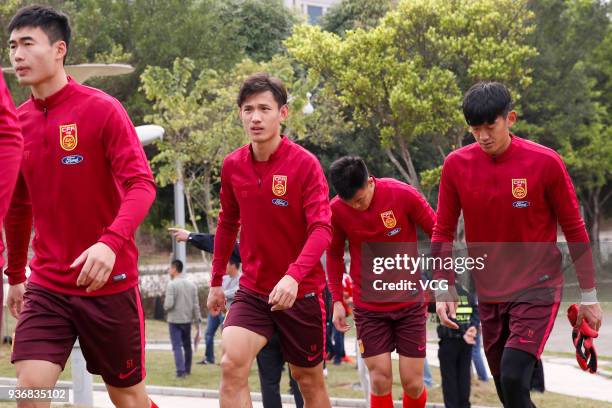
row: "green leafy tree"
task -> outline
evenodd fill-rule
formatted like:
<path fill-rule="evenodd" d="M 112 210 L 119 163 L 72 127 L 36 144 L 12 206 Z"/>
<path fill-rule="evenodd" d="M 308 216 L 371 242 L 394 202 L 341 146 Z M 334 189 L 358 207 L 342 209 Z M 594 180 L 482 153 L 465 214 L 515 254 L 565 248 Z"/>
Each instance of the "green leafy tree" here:
<path fill-rule="evenodd" d="M 331 8 L 322 18 L 321 23 L 323 30 L 337 34 L 342 36 L 346 32 L 357 28 L 368 29 L 375 27 L 379 24 L 379 20 L 388 12 L 392 9 L 397 2 L 396 0 L 381 0 L 377 1 L 365 0 L 344 0 Z"/>
<path fill-rule="evenodd" d="M 221 3 L 221 18 L 223 22 L 237 26 L 237 32 L 234 41 L 241 45 L 247 57 L 257 61 L 269 61 L 274 55 L 284 52 L 283 40 L 290 36 L 293 25 L 297 22 L 297 18 L 289 9 L 285 8 L 281 0 L 228 0 Z"/>
<path fill-rule="evenodd" d="M 612 89 L 612 38 L 609 16 L 610 5 L 605 2 L 596 0 L 539 0 L 530 2 L 529 6 L 535 14 L 538 28 L 528 40 L 539 50 L 539 55 L 533 59 L 533 85 L 523 93 L 523 111 L 517 127 L 517 131 L 558 151 L 563 156 L 574 183 L 583 208 L 588 231 L 593 241 L 598 241 L 602 214 L 611 197 L 610 188 L 612 181 L 612 138 L 610 114 L 612 110 L 612 99 L 609 94 Z"/>
<path fill-rule="evenodd" d="M 293 34 L 286 42 L 290 54 L 307 68 L 310 76 L 318 81 L 333 94 L 341 105 L 352 110 L 352 115 L 358 126 L 375 128 L 387 156 L 405 180 L 420 189 L 419 177 L 412 158 L 416 143 L 435 143 L 445 139 L 460 141 L 465 129 L 460 111 L 462 91 L 478 79 L 498 79 L 510 84 L 514 89 L 521 89 L 529 84 L 530 78 L 525 62 L 536 54 L 534 48 L 524 44 L 526 35 L 534 28 L 530 23 L 532 15 L 525 7 L 526 1 L 498 0 L 454 0 L 404 0 L 381 20 L 381 24 L 371 30 L 358 29 L 347 32 L 344 38 L 323 31 L 318 27 L 304 25 L 296 27 Z"/>

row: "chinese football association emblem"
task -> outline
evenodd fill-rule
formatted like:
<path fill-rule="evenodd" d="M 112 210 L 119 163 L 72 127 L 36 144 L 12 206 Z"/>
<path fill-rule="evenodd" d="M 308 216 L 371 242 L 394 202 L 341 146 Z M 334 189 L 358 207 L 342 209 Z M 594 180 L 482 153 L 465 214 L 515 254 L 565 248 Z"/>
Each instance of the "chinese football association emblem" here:
<path fill-rule="evenodd" d="M 396 223 L 396 219 L 392 210 L 390 210 L 380 214 L 385 227 L 390 229 L 395 227 L 397 222 Z"/>
<path fill-rule="evenodd" d="M 525 198 L 527 194 L 527 180 L 528 179 L 525 178 L 521 179 L 512 179 L 512 194 L 515 198 L 520 199 Z"/>
<path fill-rule="evenodd" d="M 78 142 L 77 129 L 77 124 L 69 124 L 67 125 L 62 125 L 59 127 L 60 135 L 60 145 L 62 149 L 66 151 L 70 151 L 74 150 L 77 146 Z"/>
<path fill-rule="evenodd" d="M 278 196 L 282 196 L 286 194 L 287 188 L 287 176 L 283 175 L 274 175 L 273 177 L 272 190 L 274 195 Z"/>

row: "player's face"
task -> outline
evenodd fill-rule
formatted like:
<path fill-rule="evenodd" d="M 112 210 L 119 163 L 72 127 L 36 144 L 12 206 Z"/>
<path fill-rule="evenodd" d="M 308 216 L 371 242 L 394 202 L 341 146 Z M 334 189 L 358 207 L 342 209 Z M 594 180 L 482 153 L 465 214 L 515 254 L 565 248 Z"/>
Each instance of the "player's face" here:
<path fill-rule="evenodd" d="M 498 116 L 494 122 L 490 124 L 485 123 L 479 126 L 471 126 L 470 131 L 484 152 L 490 155 L 498 155 L 504 152 L 510 143 L 510 127 L 516 122 L 516 112 L 512 111 L 506 117 Z"/>
<path fill-rule="evenodd" d="M 280 128 L 281 122 L 288 116 L 288 109 L 287 104 L 279 107 L 271 91 L 266 91 L 249 96 L 243 103 L 240 110 L 240 116 L 245 130 L 249 138 L 252 143 L 264 143 L 269 141 L 280 134 Z"/>
<path fill-rule="evenodd" d="M 375 183 L 371 176 L 364 187 L 358 190 L 355 194 L 352 199 L 348 200 L 344 200 L 348 205 L 355 209 L 359 211 L 366 211 L 369 207 L 373 198 Z"/>
<path fill-rule="evenodd" d="M 66 45 L 64 41 L 57 41 L 51 45 L 48 37 L 40 27 L 22 27 L 11 32 L 9 42 L 10 56 L 11 64 L 15 70 L 18 81 L 21 85 L 31 86 L 35 86 L 44 82 L 54 77 L 63 65 L 63 59 L 66 53 Z"/>

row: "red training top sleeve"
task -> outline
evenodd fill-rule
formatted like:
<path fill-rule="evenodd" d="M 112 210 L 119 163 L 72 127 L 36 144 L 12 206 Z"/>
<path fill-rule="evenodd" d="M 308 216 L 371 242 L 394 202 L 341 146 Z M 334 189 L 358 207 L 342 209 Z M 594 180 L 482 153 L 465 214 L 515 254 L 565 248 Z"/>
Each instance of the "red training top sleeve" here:
<path fill-rule="evenodd" d="M 122 201 L 117 214 L 111 225 L 105 229 L 99 241 L 109 246 L 115 253 L 119 252 L 125 241 L 134 236 L 135 231 L 146 215 L 155 198 L 156 192 L 155 183 L 143 149 L 134 127 L 125 110 L 116 100 L 104 127 L 103 135 L 105 154 L 110 163 L 112 172 L 116 182 L 122 194 Z"/>
<path fill-rule="evenodd" d="M 332 234 L 331 221 L 331 211 L 329 201 L 329 193 L 327 183 L 321 167 L 318 161 L 313 158 L 306 174 L 301 175 L 305 181 L 302 193 L 302 197 L 303 207 L 305 214 L 307 229 L 307 239 L 301 252 L 296 261 L 290 264 L 286 274 L 294 278 L 299 284 L 305 276 L 309 274 L 320 260 L 321 256 L 329 246 Z"/>
<path fill-rule="evenodd" d="M 10 206 L 5 221 L 5 227 L 7 242 L 8 268 L 5 272 L 8 277 L 9 284 L 13 285 L 21 283 L 26 280 L 26 271 L 28 251 L 32 227 L 32 208 L 27 186 L 21 173 L 18 178 Z"/>
<path fill-rule="evenodd" d="M 434 224 L 431 242 L 431 256 L 444 258 L 446 254 L 452 254 L 452 247 L 455 236 L 458 221 L 461 211 L 461 205 L 458 192 L 453 182 L 451 174 L 451 164 L 449 160 L 452 155 L 446 159 L 442 169 L 439 188 L 438 203 L 435 225 Z M 434 279 L 447 279 L 450 285 L 454 285 L 454 273 L 450 273 L 443 269 L 433 271 Z"/>
<path fill-rule="evenodd" d="M 584 290 L 589 290 L 595 287 L 595 271 L 589 237 L 583 220 L 580 214 L 579 204 L 576 195 L 575 190 L 570 177 L 561 159 L 557 155 L 549 175 L 552 179 L 548 186 L 547 194 L 568 243 L 570 254 L 574 263 L 580 288 Z"/>
<path fill-rule="evenodd" d="M 221 210 L 219 215 L 214 244 L 214 252 L 212 266 L 212 272 L 211 287 L 221 286 L 223 277 L 226 271 L 226 267 L 234 247 L 235 242 L 240 226 L 240 210 L 231 185 L 230 164 L 224 161 L 221 172 L 221 187 L 220 196 Z"/>
<path fill-rule="evenodd" d="M 19 170 L 19 166 L 21 161 L 23 148 L 23 139 L 20 128 L 16 111 L 11 96 L 3 78 L 2 74 L 0 74 L 0 161 L 3 173 L 0 179 L 0 229 L 4 218 L 7 212 Z M 0 271 L 4 262 L 2 255 L 4 248 L 2 240 L 0 237 Z"/>
<path fill-rule="evenodd" d="M 415 189 L 411 189 L 409 192 L 410 198 L 404 202 L 408 204 L 407 213 L 412 222 L 420 227 L 431 238 L 434 225 L 436 221 L 436 215 L 432 208 L 422 195 Z"/>
<path fill-rule="evenodd" d="M 328 287 L 332 296 L 332 302 L 342 301 L 342 281 L 345 270 L 344 261 L 344 252 L 346 237 L 346 233 L 338 223 L 337 223 L 332 212 L 332 223 L 333 233 L 330 246 L 327 252 L 326 263 L 326 267 L 328 279 Z"/>

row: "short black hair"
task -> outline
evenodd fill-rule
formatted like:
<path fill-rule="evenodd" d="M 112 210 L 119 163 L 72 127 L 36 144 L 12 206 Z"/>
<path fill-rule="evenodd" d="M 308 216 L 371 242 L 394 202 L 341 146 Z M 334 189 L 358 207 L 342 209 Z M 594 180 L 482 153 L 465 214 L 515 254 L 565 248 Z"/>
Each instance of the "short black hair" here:
<path fill-rule="evenodd" d="M 364 187 L 369 177 L 369 173 L 365 163 L 359 156 L 344 156 L 334 161 L 330 167 L 330 180 L 337 194 L 344 200 L 350 200 L 355 196 L 356 192 Z"/>
<path fill-rule="evenodd" d="M 180 260 L 176 259 L 172 261 L 171 264 L 177 271 L 177 272 L 182 273 L 183 269 L 183 262 Z"/>
<path fill-rule="evenodd" d="M 250 76 L 242 83 L 237 99 L 238 106 L 241 107 L 247 98 L 253 95 L 269 91 L 273 94 L 274 98 L 277 103 L 279 108 L 287 104 L 287 92 L 283 82 L 279 79 L 262 72 L 263 73 L 257 73 Z"/>
<path fill-rule="evenodd" d="M 490 124 L 494 123 L 498 116 L 506 116 L 512 108 L 512 98 L 508 89 L 502 84 L 498 82 L 489 81 L 487 82 L 479 82 L 472 86 L 465 94 L 462 105 L 464 116 L 468 125 L 473 126 L 479 126 L 485 123 Z"/>
<path fill-rule="evenodd" d="M 19 9 L 16 14 L 12 17 L 7 30 L 9 34 L 14 30 L 26 27 L 39 27 L 48 36 L 51 45 L 60 40 L 65 41 L 67 50 L 71 40 L 71 30 L 68 16 L 48 6 L 38 5 L 31 5 Z"/>

